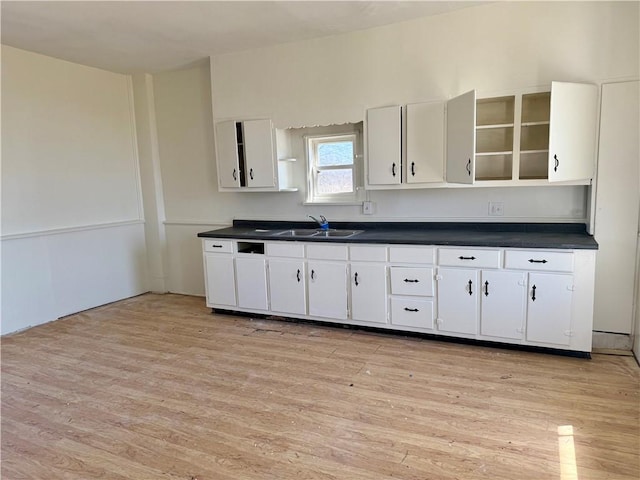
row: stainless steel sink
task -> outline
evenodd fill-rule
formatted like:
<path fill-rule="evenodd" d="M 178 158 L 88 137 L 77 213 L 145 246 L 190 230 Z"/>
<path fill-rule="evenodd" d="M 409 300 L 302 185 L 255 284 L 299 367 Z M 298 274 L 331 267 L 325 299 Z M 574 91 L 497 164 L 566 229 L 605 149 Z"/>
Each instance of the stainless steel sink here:
<path fill-rule="evenodd" d="M 319 231 L 316 229 L 292 229 L 274 233 L 275 236 L 298 237 L 310 237 L 316 235 Z"/>
<path fill-rule="evenodd" d="M 360 230 L 355 230 L 333 229 L 328 230 L 312 229 L 290 229 L 273 234 L 276 236 L 291 237 L 310 237 L 343 238 L 347 238 L 363 232 Z"/>
<path fill-rule="evenodd" d="M 328 231 L 319 230 L 313 237 L 336 237 L 345 238 L 353 236 L 362 232 L 361 230 L 344 230 L 337 229 L 333 230 L 326 230 Z"/>

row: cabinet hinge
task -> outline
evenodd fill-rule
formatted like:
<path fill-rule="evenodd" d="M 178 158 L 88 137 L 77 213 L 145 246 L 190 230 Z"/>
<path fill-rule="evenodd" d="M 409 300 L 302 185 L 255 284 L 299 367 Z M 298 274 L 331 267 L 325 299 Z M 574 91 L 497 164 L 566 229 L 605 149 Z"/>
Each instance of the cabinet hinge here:
<path fill-rule="evenodd" d="M 572 337 L 574 336 L 574 334 L 573 330 L 567 330 L 564 332 L 565 336 Z"/>
<path fill-rule="evenodd" d="M 436 318 L 436 320 L 435 321 L 437 326 L 440 327 L 444 321 L 442 318 Z"/>
<path fill-rule="evenodd" d="M 575 291 L 575 285 L 569 285 L 571 286 L 567 286 L 567 290 L 572 291 L 572 292 Z"/>
<path fill-rule="evenodd" d="M 519 286 L 521 286 L 525 287 L 526 285 L 526 281 L 524 280 L 519 280 L 518 283 Z"/>
<path fill-rule="evenodd" d="M 435 280 L 437 281 L 442 280 L 443 276 L 442 278 L 442 275 L 436 274 L 434 277 Z"/>

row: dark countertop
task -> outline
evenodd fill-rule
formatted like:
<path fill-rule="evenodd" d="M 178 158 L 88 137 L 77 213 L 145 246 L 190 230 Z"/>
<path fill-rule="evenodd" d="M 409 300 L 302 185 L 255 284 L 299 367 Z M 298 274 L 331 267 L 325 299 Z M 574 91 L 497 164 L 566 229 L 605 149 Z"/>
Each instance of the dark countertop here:
<path fill-rule="evenodd" d="M 274 235 L 285 230 L 297 228 L 317 228 L 317 224 L 313 222 L 256 221 L 252 220 L 234 220 L 232 227 L 198 233 L 199 238 L 226 238 L 260 240 L 366 244 L 399 244 L 529 248 L 574 249 L 598 250 L 598 245 L 594 238 L 586 232 L 586 225 L 576 223 L 476 223 L 416 222 L 330 222 L 330 228 L 340 229 L 363 230 L 362 233 L 349 237 L 286 237 Z"/>

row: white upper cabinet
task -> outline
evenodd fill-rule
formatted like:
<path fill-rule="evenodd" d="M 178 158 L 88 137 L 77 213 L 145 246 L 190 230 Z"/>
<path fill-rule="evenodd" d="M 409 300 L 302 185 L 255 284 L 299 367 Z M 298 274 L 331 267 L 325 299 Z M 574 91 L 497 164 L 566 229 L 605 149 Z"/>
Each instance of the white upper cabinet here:
<path fill-rule="evenodd" d="M 216 124 L 216 144 L 218 181 L 221 188 L 240 188 L 240 183 L 239 145 L 238 145 L 236 129 L 241 127 L 241 123 L 233 121 L 224 121 Z"/>
<path fill-rule="evenodd" d="M 411 104 L 406 106 L 406 161 L 403 167 L 404 181 L 408 184 L 414 184 L 440 182 L 444 182 L 444 102 L 439 102 Z"/>
<path fill-rule="evenodd" d="M 475 91 L 470 91 L 447 102 L 447 181 L 453 183 L 498 185 L 515 185 L 536 182 L 541 185 L 553 182 L 572 182 L 578 184 L 589 184 L 594 172 L 597 108 L 597 89 L 595 85 L 553 82 L 550 91 L 540 91 L 497 97 L 477 99 Z"/>
<path fill-rule="evenodd" d="M 275 187 L 275 160 L 274 135 L 271 120 L 252 120 L 243 122 L 245 166 L 246 185 L 249 187 Z"/>
<path fill-rule="evenodd" d="M 389 107 L 375 108 L 367 110 L 367 184 L 372 185 L 400 185 L 402 176 L 401 171 L 401 146 L 402 142 L 401 121 L 402 110 L 400 106 L 391 106 Z"/>
<path fill-rule="evenodd" d="M 284 162 L 278 162 L 276 151 L 275 131 L 270 118 L 261 120 L 227 121 L 217 122 L 215 129 L 217 166 L 219 187 L 220 191 L 238 190 L 253 191 L 296 191 L 288 183 L 292 178 L 287 169 L 280 167 Z M 287 158 L 287 168 L 293 159 Z"/>
<path fill-rule="evenodd" d="M 444 102 L 439 102 L 410 104 L 405 107 L 396 106 L 368 109 L 367 114 L 367 137 L 366 186 L 370 189 L 412 188 L 426 184 L 442 183 L 444 179 Z"/>
<path fill-rule="evenodd" d="M 584 179 L 593 177 L 595 160 L 595 146 L 597 114 L 597 102 L 598 94 L 596 85 L 553 82 L 551 92 L 550 124 L 549 137 L 549 160 L 548 177 L 550 182 L 568 181 Z"/>
<path fill-rule="evenodd" d="M 446 178 L 447 182 L 473 184 L 475 176 L 475 144 L 476 92 L 473 90 L 448 101 L 447 106 L 447 169 Z"/>

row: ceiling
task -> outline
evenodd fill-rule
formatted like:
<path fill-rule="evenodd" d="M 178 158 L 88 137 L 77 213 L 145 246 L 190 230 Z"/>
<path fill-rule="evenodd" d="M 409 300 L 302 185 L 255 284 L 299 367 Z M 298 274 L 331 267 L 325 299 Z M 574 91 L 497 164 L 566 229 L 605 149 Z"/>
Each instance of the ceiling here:
<path fill-rule="evenodd" d="M 82 64 L 122 73 L 155 72 L 180 68 L 196 63 L 209 56 L 295 41 L 332 35 L 404 21 L 423 16 L 436 15 L 482 3 L 474 1 L 9 1 L 1 0 L 1 38 L 3 44 Z"/>

